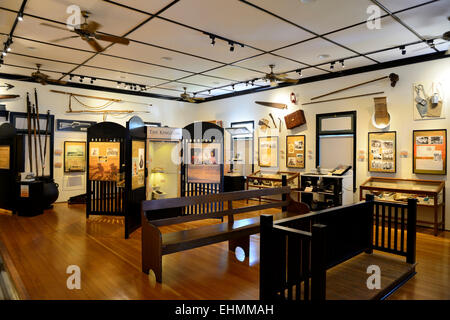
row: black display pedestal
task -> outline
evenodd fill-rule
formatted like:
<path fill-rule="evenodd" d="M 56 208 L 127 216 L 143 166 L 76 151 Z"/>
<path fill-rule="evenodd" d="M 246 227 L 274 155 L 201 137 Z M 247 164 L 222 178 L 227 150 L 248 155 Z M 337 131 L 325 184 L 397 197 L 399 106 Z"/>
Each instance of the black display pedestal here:
<path fill-rule="evenodd" d="M 43 181 L 34 181 L 26 182 L 22 181 L 16 183 L 16 203 L 15 210 L 19 216 L 34 216 L 39 215 L 43 213 Z"/>

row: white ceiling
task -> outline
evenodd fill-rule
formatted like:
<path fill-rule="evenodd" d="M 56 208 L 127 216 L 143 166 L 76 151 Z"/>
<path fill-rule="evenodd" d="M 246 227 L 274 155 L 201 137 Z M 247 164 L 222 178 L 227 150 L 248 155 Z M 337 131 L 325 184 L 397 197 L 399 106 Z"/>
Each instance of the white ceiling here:
<path fill-rule="evenodd" d="M 376 4 L 377 0 L 317 0 L 306 3 L 296 0 L 181 0 L 177 1 L 167 0 L 28 0 L 24 10 L 24 21 L 18 22 L 13 34 L 12 50 L 5 58 L 0 73 L 30 75 L 36 63 L 42 64 L 42 70 L 57 79 L 69 80 L 63 73 L 95 78 L 94 85 L 116 88 L 118 82 L 134 83 L 151 87 L 147 92 L 177 98 L 183 90 L 205 96 L 214 96 L 269 85 L 261 80 L 255 81 L 255 86 L 245 83 L 250 80 L 261 79 L 269 70 L 269 64 L 275 64 L 275 73 L 287 73 L 288 77 L 299 79 L 299 74 L 295 70 L 302 69 L 302 79 L 343 70 L 338 62 L 332 71 L 329 63 L 345 59 L 345 70 L 437 52 L 423 42 L 423 38 L 438 37 L 450 29 L 450 0 L 378 0 L 389 12 L 381 10 L 381 30 L 367 28 L 368 7 Z M 101 24 L 100 32 L 130 38 L 129 46 L 98 41 L 106 49 L 99 55 L 84 41 L 79 38 L 69 39 L 55 43 L 51 40 L 74 35 L 66 30 L 53 29 L 40 24 L 44 22 L 64 28 L 68 16 L 67 7 L 73 4 L 91 12 L 91 19 Z M 12 29 L 23 0 L 0 0 L 0 42 L 5 42 Z M 449 44 L 441 40 L 436 40 L 438 50 L 446 51 Z M 404 56 L 398 49 L 402 45 L 407 45 L 407 52 Z M 230 51 L 228 41 L 236 42 L 234 52 Z M 215 45 L 211 45 L 210 33 L 216 36 Z M 326 53 L 329 57 L 319 58 Z"/>

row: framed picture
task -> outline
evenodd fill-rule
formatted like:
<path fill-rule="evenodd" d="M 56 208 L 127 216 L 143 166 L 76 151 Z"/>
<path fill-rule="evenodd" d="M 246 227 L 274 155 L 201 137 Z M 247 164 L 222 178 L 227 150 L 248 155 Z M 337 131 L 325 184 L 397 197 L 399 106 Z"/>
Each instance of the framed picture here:
<path fill-rule="evenodd" d="M 286 137 L 286 166 L 290 168 L 297 168 L 304 169 L 306 160 L 305 159 L 306 142 L 305 135 L 290 135 Z"/>
<path fill-rule="evenodd" d="M 368 171 L 371 172 L 396 173 L 396 131 L 390 131 L 388 132 L 369 132 L 368 137 Z"/>
<path fill-rule="evenodd" d="M 186 163 L 188 164 L 187 169 L 187 181 L 191 183 L 220 183 L 221 179 L 221 165 L 222 163 L 220 150 L 223 146 L 219 143 L 189 143 L 187 146 L 188 153 L 187 151 L 188 158 Z"/>
<path fill-rule="evenodd" d="M 8 145 L 1 145 L 0 148 L 0 169 L 9 170 L 10 168 L 10 146 Z"/>
<path fill-rule="evenodd" d="M 260 167 L 278 167 L 278 136 L 268 136 L 266 137 L 259 137 L 258 163 Z"/>
<path fill-rule="evenodd" d="M 145 187 L 145 141 L 132 140 L 132 174 L 131 176 L 132 178 L 132 190 L 140 188 Z"/>
<path fill-rule="evenodd" d="M 86 142 L 82 141 L 64 141 L 64 172 L 86 172 Z"/>
<path fill-rule="evenodd" d="M 447 129 L 440 129 L 438 130 L 413 130 L 413 173 L 420 174 L 427 174 L 446 175 L 447 171 L 447 161 L 446 157 L 447 149 Z"/>
<path fill-rule="evenodd" d="M 119 178 L 120 162 L 120 142 L 89 142 L 89 180 L 100 181 L 118 181 L 120 177 Z"/>
<path fill-rule="evenodd" d="M 87 121 L 73 120 L 61 119 L 57 119 L 57 130 L 60 131 L 64 131 L 83 132 L 87 132 L 87 129 L 91 126 L 97 123 L 98 122 L 92 121 Z"/>

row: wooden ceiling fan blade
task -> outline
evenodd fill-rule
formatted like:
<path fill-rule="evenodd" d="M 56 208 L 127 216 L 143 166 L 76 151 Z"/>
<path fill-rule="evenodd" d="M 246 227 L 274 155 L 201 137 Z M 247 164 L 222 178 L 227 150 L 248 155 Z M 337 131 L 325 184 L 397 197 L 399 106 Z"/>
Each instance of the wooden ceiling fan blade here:
<path fill-rule="evenodd" d="M 71 30 L 65 27 L 62 27 L 55 25 L 43 22 L 44 23 L 40 23 L 40 25 L 41 25 L 57 29 L 71 32 Z"/>
<path fill-rule="evenodd" d="M 94 21 L 90 21 L 87 25 L 85 29 L 87 31 L 91 33 L 95 33 L 101 26 L 100 24 Z"/>
<path fill-rule="evenodd" d="M 70 36 L 61 38 L 53 39 L 55 40 L 50 40 L 50 42 L 55 43 L 56 43 L 66 40 L 74 38 L 78 38 L 78 35 L 74 35 L 76 36 Z"/>
<path fill-rule="evenodd" d="M 129 40 L 126 38 L 109 35 L 98 34 L 94 34 L 95 38 L 99 40 L 122 44 L 127 45 L 129 44 Z"/>
<path fill-rule="evenodd" d="M 296 83 L 300 80 L 297 79 L 285 78 L 281 78 L 280 81 L 292 83 Z"/>
<path fill-rule="evenodd" d="M 87 40 L 83 38 L 96 52 L 102 52 L 103 50 L 102 46 L 94 39 L 91 38 Z"/>
<path fill-rule="evenodd" d="M 58 80 L 51 79 L 47 79 L 46 82 L 49 83 L 63 84 L 64 85 L 68 83 L 66 81 Z"/>

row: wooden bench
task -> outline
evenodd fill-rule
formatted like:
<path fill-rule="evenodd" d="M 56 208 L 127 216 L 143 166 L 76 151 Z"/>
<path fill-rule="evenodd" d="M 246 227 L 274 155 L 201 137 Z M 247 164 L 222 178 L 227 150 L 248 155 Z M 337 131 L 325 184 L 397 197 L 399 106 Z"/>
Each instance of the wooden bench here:
<path fill-rule="evenodd" d="M 235 220 L 233 215 L 280 207 L 282 211 L 273 215 L 275 221 L 309 212 L 309 207 L 305 204 L 297 202 L 290 197 L 291 188 L 287 187 L 269 189 L 231 192 L 191 197 L 185 197 L 170 199 L 152 200 L 142 202 L 142 271 L 148 274 L 150 269 L 154 271 L 157 281 L 162 283 L 162 256 L 168 254 L 229 240 L 229 250 L 234 252 L 237 247 L 241 247 L 248 258 L 250 250 L 250 235 L 259 233 L 260 227 L 260 221 L 259 217 Z M 178 211 L 190 206 L 207 204 L 217 202 L 228 202 L 228 208 L 222 211 L 198 214 L 183 214 L 175 217 L 161 218 L 160 212 L 170 210 Z M 182 231 L 162 234 L 159 227 L 206 219 L 219 218 L 223 220 L 225 216 L 229 217 L 227 222 L 208 225 Z M 236 208 L 233 208 L 233 201 L 244 200 L 261 196 L 272 196 L 281 195 L 283 201 Z M 152 214 L 157 214 L 157 220 L 152 219 Z"/>
<path fill-rule="evenodd" d="M 334 208 L 274 222 L 271 216 L 261 216 L 260 259 L 260 299 L 281 300 L 357 300 L 384 299 L 415 274 L 417 199 L 409 199 L 407 205 L 373 201 L 373 196 L 368 197 L 366 202 Z M 370 275 L 367 268 L 373 265 L 380 267 L 381 288 L 369 288 L 367 282 Z M 406 257 L 406 261 L 394 256 Z M 374 254 L 374 250 L 381 251 Z M 387 255 L 381 252 L 393 254 Z"/>

